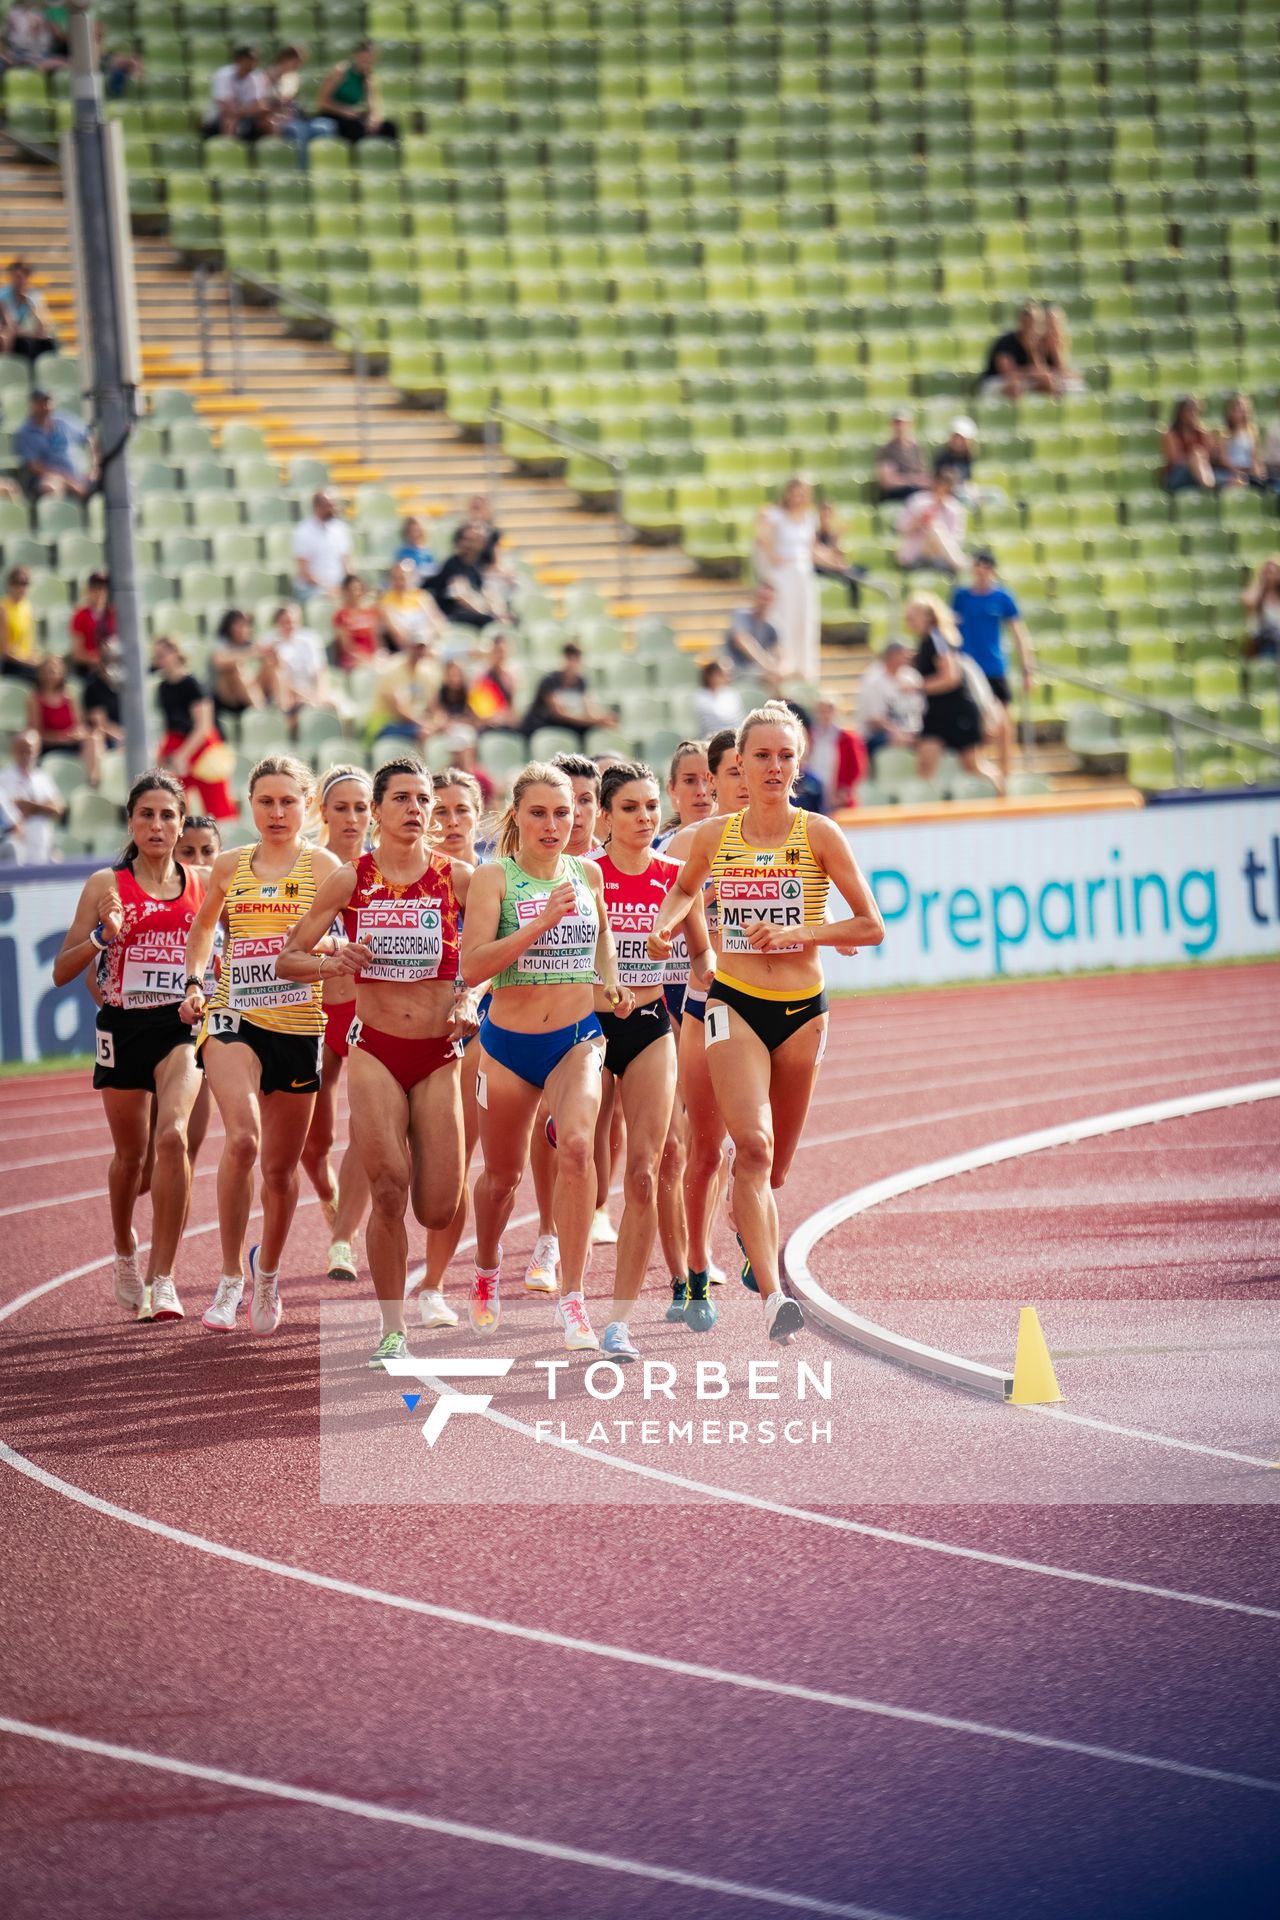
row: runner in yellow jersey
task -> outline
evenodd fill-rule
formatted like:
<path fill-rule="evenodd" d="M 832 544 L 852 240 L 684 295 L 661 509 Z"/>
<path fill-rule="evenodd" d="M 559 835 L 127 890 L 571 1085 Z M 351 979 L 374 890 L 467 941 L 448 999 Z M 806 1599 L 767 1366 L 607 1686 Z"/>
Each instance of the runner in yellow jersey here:
<path fill-rule="evenodd" d="M 780 1291 L 778 1214 L 774 1194 L 784 1184 L 805 1123 L 826 1039 L 827 1007 L 819 948 L 878 945 L 885 925 L 843 833 L 833 821 L 795 809 L 790 798 L 804 743 L 799 722 L 787 707 L 771 702 L 748 715 L 738 733 L 738 749 L 749 802 L 743 811 L 698 827 L 679 878 L 660 910 L 649 948 L 660 959 L 671 951 L 671 936 L 709 877 L 715 887 L 719 921 L 719 955 L 704 1022 L 707 1065 L 720 1109 L 734 1145 L 732 1204 L 735 1224 L 763 1304 L 769 1337 L 785 1343 L 804 1325 L 801 1307 Z M 829 922 L 825 917 L 829 881 L 854 911 L 849 919 Z"/>
<path fill-rule="evenodd" d="M 278 1288 L 279 1263 L 297 1202 L 299 1164 L 318 1090 L 324 1014 L 320 983 L 329 954 L 317 954 L 313 981 L 280 980 L 274 963 L 293 924 L 309 910 L 319 884 L 339 867 L 334 854 L 305 844 L 302 831 L 315 782 L 308 768 L 288 755 L 261 760 L 250 775 L 249 799 L 259 838 L 255 844 L 219 855 L 187 944 L 184 1019 L 200 1028 L 196 1046 L 225 1127 L 225 1143 L 217 1174 L 222 1264 L 216 1295 L 201 1320 L 211 1330 L 232 1331 L 243 1290 L 243 1246 L 251 1207 L 254 1164 L 261 1164 L 263 1225 L 261 1243 L 250 1250 L 250 1332 L 272 1334 L 283 1317 Z M 218 920 L 225 915 L 227 934 L 221 970 L 213 999 L 206 1003 L 204 980 Z"/>

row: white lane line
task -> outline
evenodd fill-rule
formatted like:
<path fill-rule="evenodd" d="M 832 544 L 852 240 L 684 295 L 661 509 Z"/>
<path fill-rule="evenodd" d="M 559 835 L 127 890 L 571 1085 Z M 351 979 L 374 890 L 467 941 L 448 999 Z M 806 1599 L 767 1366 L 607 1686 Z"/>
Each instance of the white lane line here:
<path fill-rule="evenodd" d="M 1209 1457 L 1223 1459 L 1266 1470 L 1274 1469 L 1278 1463 L 1273 1459 L 1256 1457 L 1142 1429 L 1136 1429 L 1054 1406 L 1030 1406 L 1017 1411 L 1034 1413 L 1119 1436 Z"/>
<path fill-rule="evenodd" d="M 109 1198 L 109 1188 L 99 1188 L 22 1202 L 0 1208 L 0 1219 L 38 1211 L 49 1211 L 64 1205 Z M 194 1169 L 193 1180 L 216 1175 L 218 1168 L 216 1162 L 209 1162 Z M 331 1152 L 338 1155 L 345 1151 L 348 1142 L 335 1139 Z M 205 1146 L 212 1146 L 226 1137 L 223 1133 L 216 1136 L 206 1136 Z M 58 1160 L 65 1163 L 65 1156 L 57 1156 Z"/>
<path fill-rule="evenodd" d="M 569 1653 L 639 1667 L 667 1675 L 949 1733 L 969 1736 L 1271 1793 L 1280 1793 L 1280 1781 L 1001 1725 L 758 1676 L 531 1627 L 364 1586 L 216 1542 L 118 1506 L 78 1488 L 30 1462 L 0 1440 L 0 1460 L 49 1491 L 59 1493 L 94 1512 L 158 1537 L 249 1569 L 364 1602 Z M 531 1431 L 505 1415 L 498 1422 L 523 1434 Z"/>
<path fill-rule="evenodd" d="M 256 1795 L 544 1859 L 780 1909 L 833 1916 L 835 1920 L 902 1920 L 879 1909 L 825 1900 L 796 1892 L 711 1876 L 430 1815 L 180 1759 L 0 1716 L 0 1732 L 86 1755 L 113 1760 Z"/>
<path fill-rule="evenodd" d="M 822 1511 L 798 1508 L 706 1483 L 696 1482 L 633 1462 L 592 1454 L 600 1464 L 638 1473 L 705 1496 L 775 1514 L 788 1519 L 887 1544 L 1034 1576 L 1280 1623 L 1280 1609 L 1123 1578 L 1063 1567 L 887 1528 Z M 113 1509 L 83 1489 L 57 1480 L 0 1439 L 0 1461 L 57 1491 L 131 1524 L 161 1530 L 165 1525 L 124 1509 Z M 0 1324 L 9 1319 L 28 1304 L 74 1280 L 109 1266 L 111 1255 L 83 1265 L 44 1282 L 0 1306 Z M 229 1556 L 239 1552 L 192 1535 L 205 1551 Z M 554 1441 L 538 1441 L 535 1431 L 503 1415 L 501 1420 L 516 1427 L 537 1444 L 560 1444 Z M 186 1229 L 187 1237 L 217 1231 L 217 1220 Z M 310 1195 L 300 1200 L 299 1206 L 319 1203 Z M 324 1576 L 298 1574 L 320 1582 Z M 475 1244 L 470 1235 L 460 1246 Z M 579 1458 L 586 1450 L 572 1449 Z M 492 1408 L 484 1417 L 496 1418 Z"/>

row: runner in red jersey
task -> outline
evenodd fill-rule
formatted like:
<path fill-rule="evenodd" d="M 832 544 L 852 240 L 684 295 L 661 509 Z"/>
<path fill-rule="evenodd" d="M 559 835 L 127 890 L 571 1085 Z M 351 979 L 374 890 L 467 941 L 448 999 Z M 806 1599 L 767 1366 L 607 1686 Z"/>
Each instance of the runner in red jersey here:
<path fill-rule="evenodd" d="M 208 869 L 182 867 L 174 857 L 186 810 L 184 790 L 174 775 L 151 769 L 134 783 L 126 807 L 131 837 L 117 866 L 90 875 L 53 969 L 54 982 L 62 986 L 82 973 L 96 952 L 104 957 L 93 1085 L 100 1091 L 114 1146 L 108 1181 L 115 1254 L 114 1290 L 117 1301 L 137 1319 L 177 1320 L 184 1316 L 172 1275 L 190 1195 L 187 1125 L 200 1083 L 192 1029 L 181 1021 L 187 937 L 207 887 Z M 145 1283 L 139 1274 L 133 1214 L 147 1160 L 153 1095 L 156 1103 L 154 1165 L 151 1182 L 153 1229 Z"/>
<path fill-rule="evenodd" d="M 408 1254 L 405 1214 L 409 1203 L 423 1227 L 445 1228 L 455 1215 L 463 1176 L 463 1132 L 459 1074 L 462 1037 L 477 1026 L 474 999 L 459 982 L 459 921 L 472 873 L 471 867 L 430 851 L 426 839 L 432 804 L 431 780 L 418 761 L 408 758 L 387 762 L 373 777 L 373 815 L 379 834 L 377 850 L 341 868 L 319 889 L 311 909 L 293 928 L 275 966 L 280 978 L 305 976 L 315 946 L 340 914 L 348 937 L 332 963 L 356 978 L 355 1019 L 350 1030 L 348 1065 L 352 1134 L 369 1178 L 372 1208 L 366 1239 L 369 1264 L 382 1314 L 383 1338 L 369 1364 L 405 1355 L 404 1301 Z"/>

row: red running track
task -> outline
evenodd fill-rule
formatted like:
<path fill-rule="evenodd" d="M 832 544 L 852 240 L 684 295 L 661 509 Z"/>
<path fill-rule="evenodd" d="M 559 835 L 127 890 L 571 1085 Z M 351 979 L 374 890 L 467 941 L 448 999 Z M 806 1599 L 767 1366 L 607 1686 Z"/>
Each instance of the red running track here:
<path fill-rule="evenodd" d="M 818 1505 L 788 1515 L 727 1500 L 608 1506 L 562 1498 L 591 1463 L 554 1462 L 559 1504 L 537 1504 L 542 1451 L 503 1436 L 527 1461 L 526 1504 L 333 1506 L 320 1503 L 318 1355 L 323 1244 L 316 1207 L 301 1210 L 286 1268 L 287 1320 L 272 1341 L 206 1335 L 196 1321 L 217 1265 L 212 1234 L 192 1235 L 179 1278 L 192 1320 L 156 1329 L 120 1322 L 108 1286 L 103 1126 L 82 1080 L 6 1082 L 0 1100 L 0 1210 L 8 1252 L 0 1298 L 7 1401 L 0 1427 L 8 1608 L 0 1700 L 0 1891 L 14 1920 L 82 1915 L 467 1916 L 669 1920 L 807 1910 L 949 1920 L 996 1910 L 1039 1917 L 1271 1915 L 1280 1856 L 1280 1561 L 1272 1513 L 1260 1505 Z M 811 1128 L 783 1203 L 788 1228 L 836 1194 L 886 1173 L 1049 1123 L 1280 1073 L 1277 972 L 1251 967 L 1093 982 L 959 990 L 839 1004 Z M 1126 1135 L 1082 1179 L 1096 1203 L 1085 1240 L 1079 1171 L 1058 1174 L 1052 1226 L 1061 1296 L 1072 1300 L 1120 1269 L 1130 1293 L 1155 1264 L 1181 1298 L 1274 1297 L 1276 1102 L 1229 1129 L 1172 1131 L 1147 1166 Z M 1011 1301 L 1042 1236 L 1051 1155 L 898 1202 L 819 1246 L 813 1263 L 829 1286 L 911 1307 L 922 1262 L 932 1297 Z M 868 1398 L 927 1396 L 936 1437 L 960 1431 L 957 1397 L 856 1356 Z M 733 1355 L 763 1353 L 756 1303 L 731 1283 L 715 1338 Z M 666 1357 L 695 1337 L 663 1326 L 656 1271 L 639 1344 Z M 522 1345 L 545 1338 L 546 1303 L 515 1301 L 509 1325 Z M 1018 1421 L 1013 1410 L 962 1399 L 965 1419 Z M 193 1225 L 212 1221 L 212 1179 L 197 1183 Z M 507 1242 L 513 1265 L 529 1246 L 528 1225 Z M 1168 1264 L 1182 1229 L 1189 1261 Z"/>

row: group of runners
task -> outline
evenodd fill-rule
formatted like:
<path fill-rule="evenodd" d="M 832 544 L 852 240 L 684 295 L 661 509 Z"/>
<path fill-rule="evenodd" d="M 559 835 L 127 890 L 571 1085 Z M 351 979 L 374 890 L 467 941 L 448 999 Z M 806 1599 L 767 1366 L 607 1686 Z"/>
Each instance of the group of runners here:
<path fill-rule="evenodd" d="M 90 876 L 53 970 L 59 984 L 85 972 L 99 1005 L 95 1072 L 113 1142 L 109 1181 L 116 1301 L 136 1319 L 182 1319 L 175 1277 L 197 1153 L 215 1105 L 224 1131 L 216 1186 L 221 1269 L 201 1322 L 213 1331 L 272 1334 L 282 1321 L 280 1274 L 304 1173 L 329 1223 L 329 1277 L 355 1282 L 360 1228 L 382 1323 L 371 1366 L 406 1353 L 408 1306 L 430 1330 L 459 1325 L 444 1282 L 468 1221 L 470 1164 L 478 1144 L 468 1322 L 483 1335 L 501 1322 L 503 1238 L 525 1170 L 532 1165 L 540 1222 L 522 1286 L 555 1299 L 554 1328 L 566 1349 L 637 1360 L 633 1323 L 656 1241 L 671 1279 L 665 1318 L 704 1334 L 717 1322 L 710 1235 L 723 1197 L 742 1252 L 741 1280 L 760 1297 L 766 1334 L 785 1343 L 803 1327 L 802 1309 L 780 1286 L 777 1196 L 799 1145 L 825 1046 L 828 1016 L 820 948 L 877 945 L 884 924 L 841 828 L 790 803 L 803 740 L 791 710 L 770 702 L 724 733 L 678 747 L 663 791 L 650 767 L 566 755 L 521 770 L 494 836 L 485 840 L 482 793 L 468 772 L 428 773 L 414 757 L 393 758 L 374 772 L 339 764 L 320 777 L 286 754 L 260 760 L 248 782 L 254 841 L 223 851 L 211 820 L 187 817 L 182 784 L 162 769 L 141 775 L 127 797 L 128 842 L 117 863 Z M 594 1243 L 616 1237 L 615 1273 L 602 1334 L 593 1329 L 584 1289 Z M 338 1085 L 346 1072 L 351 1142 L 334 1170 Z M 138 1196 L 151 1191 L 151 1241 L 143 1263 L 133 1222 Z M 410 1293 L 410 1216 L 425 1235 L 425 1275 Z M 614 1169 L 621 1163 L 623 1204 L 615 1237 L 605 1206 Z M 256 1181 L 262 1229 L 245 1256 Z M 830 918 L 831 888 L 849 912 Z"/>

